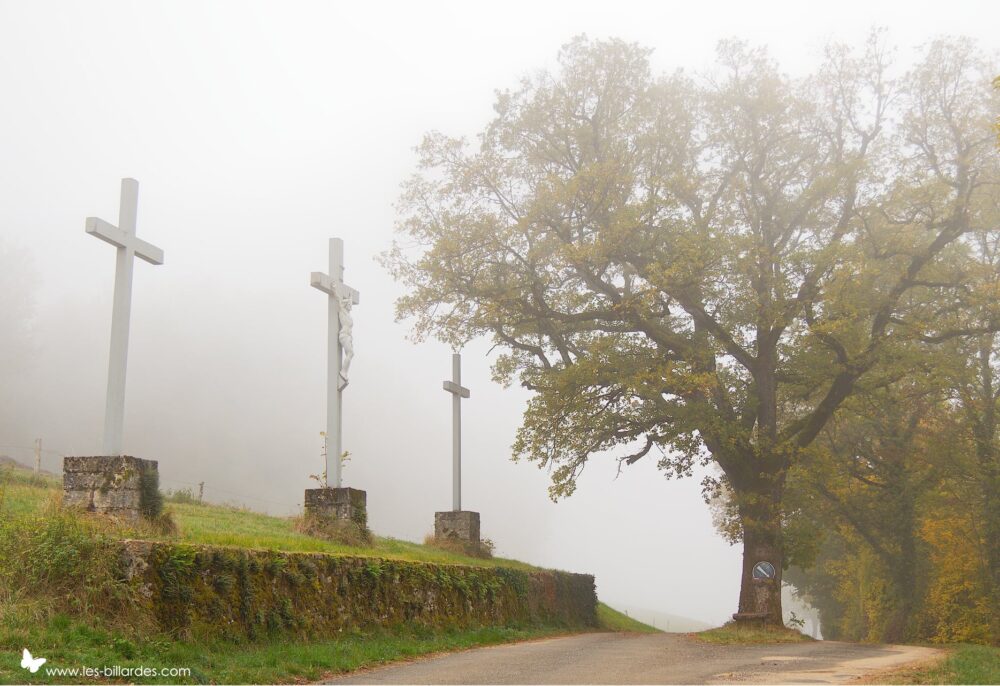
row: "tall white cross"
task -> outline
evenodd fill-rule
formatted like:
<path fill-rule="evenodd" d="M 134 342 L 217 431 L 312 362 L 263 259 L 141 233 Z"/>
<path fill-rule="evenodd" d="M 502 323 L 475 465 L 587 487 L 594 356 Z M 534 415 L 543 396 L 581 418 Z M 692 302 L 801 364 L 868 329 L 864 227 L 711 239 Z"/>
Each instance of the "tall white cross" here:
<path fill-rule="evenodd" d="M 329 275 L 319 272 L 311 272 L 310 285 L 328 294 L 328 368 L 327 429 L 326 433 L 327 451 L 327 483 L 332 481 L 333 487 L 341 488 L 342 428 L 342 393 L 347 384 L 346 372 L 353 354 L 353 344 L 351 336 L 350 306 L 360 304 L 360 293 L 343 282 L 343 241 L 339 238 L 331 238 L 329 242 Z M 347 351 L 347 366 L 343 365 L 345 347 Z"/>
<path fill-rule="evenodd" d="M 154 265 L 163 265 L 163 250 L 136 237 L 136 224 L 138 193 L 138 183 L 135 179 L 123 178 L 121 184 L 119 225 L 115 226 L 98 218 L 87 217 L 85 227 L 86 232 L 109 243 L 117 248 L 106 405 L 103 445 L 104 455 L 122 455 L 122 442 L 124 405 L 133 268 L 133 257 L 137 256 Z"/>
<path fill-rule="evenodd" d="M 452 355 L 452 381 L 443 381 L 443 389 L 453 394 L 452 403 L 453 428 L 452 435 L 453 463 L 453 511 L 461 511 L 461 398 L 470 398 L 470 389 L 461 386 L 461 356 L 458 352 Z"/>

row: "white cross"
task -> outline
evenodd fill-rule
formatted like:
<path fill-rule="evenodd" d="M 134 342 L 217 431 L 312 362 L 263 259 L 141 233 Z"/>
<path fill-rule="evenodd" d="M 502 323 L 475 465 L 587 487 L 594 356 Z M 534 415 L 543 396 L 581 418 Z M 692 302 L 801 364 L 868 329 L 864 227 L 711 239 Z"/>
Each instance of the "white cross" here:
<path fill-rule="evenodd" d="M 342 428 L 342 392 L 347 383 L 345 366 L 342 370 L 343 356 L 342 334 L 347 333 L 348 354 L 347 367 L 353 354 L 353 344 L 350 338 L 350 305 L 360 304 L 360 296 L 358 291 L 343 283 L 343 241 L 339 238 L 331 238 L 329 242 L 329 275 L 319 272 L 311 272 L 310 285 L 328 294 L 328 368 L 327 429 L 326 433 L 327 449 L 327 470 L 328 484 L 332 479 L 333 487 L 341 488 Z M 348 326 L 342 330 L 342 316 L 346 319 Z"/>
<path fill-rule="evenodd" d="M 111 332 L 103 448 L 105 455 L 121 455 L 124 411 L 124 404 L 133 268 L 133 257 L 137 256 L 154 265 L 163 265 L 164 254 L 162 250 L 136 237 L 136 225 L 138 190 L 138 181 L 126 177 L 121 183 L 119 227 L 97 218 L 87 217 L 85 227 L 86 232 L 109 243 L 117 248 Z"/>
<path fill-rule="evenodd" d="M 453 381 L 443 381 L 443 389 L 453 394 L 452 404 L 453 426 L 452 438 L 453 458 L 453 511 L 461 511 L 461 398 L 470 398 L 470 390 L 461 385 L 461 354 L 453 353 L 452 360 Z"/>

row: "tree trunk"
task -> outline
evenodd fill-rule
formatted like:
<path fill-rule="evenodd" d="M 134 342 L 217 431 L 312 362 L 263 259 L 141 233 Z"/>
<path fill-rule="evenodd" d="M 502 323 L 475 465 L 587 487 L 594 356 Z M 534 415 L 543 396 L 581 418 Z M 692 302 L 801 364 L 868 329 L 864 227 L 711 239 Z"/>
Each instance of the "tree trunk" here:
<path fill-rule="evenodd" d="M 765 494 L 743 494 L 743 499 L 750 499 L 754 501 L 739 508 L 742 523 L 744 544 L 739 611 L 733 618 L 742 623 L 760 623 L 770 626 L 783 626 L 783 618 L 781 598 L 781 584 L 783 560 L 783 544 L 780 517 L 780 496 Z M 771 578 L 754 578 L 754 567 L 759 563 L 770 563 L 774 573 Z"/>
<path fill-rule="evenodd" d="M 1000 645 L 1000 474 L 995 465 L 991 465 L 984 476 L 984 506 L 986 558 L 986 592 L 990 607 L 990 642 L 994 645 Z"/>
<path fill-rule="evenodd" d="M 889 619 L 884 629 L 880 642 L 888 644 L 893 644 L 902 643 L 907 637 L 911 617 L 913 609 L 913 605 L 910 599 L 905 597 L 898 597 L 895 602 Z"/>
<path fill-rule="evenodd" d="M 983 494 L 983 507 L 986 569 L 985 578 L 986 591 L 990 612 L 990 642 L 994 645 L 1000 645 L 1000 451 L 997 446 L 998 433 L 997 428 L 995 374 L 991 361 L 994 353 L 995 333 L 980 339 L 979 360 L 981 411 L 978 421 L 972 421 Z"/>
<path fill-rule="evenodd" d="M 913 446 L 908 438 L 905 443 L 897 446 L 898 450 L 888 456 L 887 477 L 890 489 L 883 502 L 887 507 L 880 518 L 887 533 L 882 536 L 884 542 L 880 556 L 889 576 L 892 605 L 889 619 L 883 628 L 880 640 L 884 643 L 899 643 L 910 638 L 910 625 L 912 616 L 918 606 L 918 585 L 920 578 L 917 531 L 917 504 L 910 467 L 906 454 Z"/>
<path fill-rule="evenodd" d="M 910 638 L 910 623 L 916 604 L 916 593 L 917 575 L 915 554 L 910 556 L 904 551 L 897 563 L 896 569 L 890 570 L 892 582 L 893 604 L 889 620 L 884 627 L 880 639 L 881 643 L 900 643 Z"/>

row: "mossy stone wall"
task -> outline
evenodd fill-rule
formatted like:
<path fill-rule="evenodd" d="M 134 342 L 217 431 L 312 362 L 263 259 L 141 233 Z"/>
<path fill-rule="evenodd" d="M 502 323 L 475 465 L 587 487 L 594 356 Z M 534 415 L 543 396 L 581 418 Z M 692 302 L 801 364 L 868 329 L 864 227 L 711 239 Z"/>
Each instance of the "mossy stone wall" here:
<path fill-rule="evenodd" d="M 464 628 L 515 623 L 584 627 L 596 625 L 596 596 L 593 576 L 554 571 L 537 571 L 438 564 L 322 554 L 273 552 L 138 541 L 123 542 L 123 559 L 129 580 L 139 585 L 144 604 L 162 628 L 187 635 L 218 634 L 254 638 L 260 635 L 282 633 L 304 636 L 331 636 L 340 632 L 402 625 L 432 628 Z"/>

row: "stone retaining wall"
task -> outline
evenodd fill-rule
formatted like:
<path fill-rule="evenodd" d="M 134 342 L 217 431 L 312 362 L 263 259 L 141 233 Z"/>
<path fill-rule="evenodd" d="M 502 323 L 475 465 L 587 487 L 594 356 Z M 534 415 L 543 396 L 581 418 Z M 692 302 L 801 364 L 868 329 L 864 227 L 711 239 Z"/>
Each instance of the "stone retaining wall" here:
<path fill-rule="evenodd" d="M 438 564 L 309 553 L 288 553 L 126 540 L 122 555 L 130 582 L 141 585 L 141 595 L 162 628 L 188 634 L 219 633 L 250 637 L 274 632 L 305 636 L 330 636 L 345 631 L 400 626 L 439 628 L 464 628 L 515 623 L 587 627 L 596 625 L 596 596 L 593 576 L 555 571 L 539 571 Z"/>

